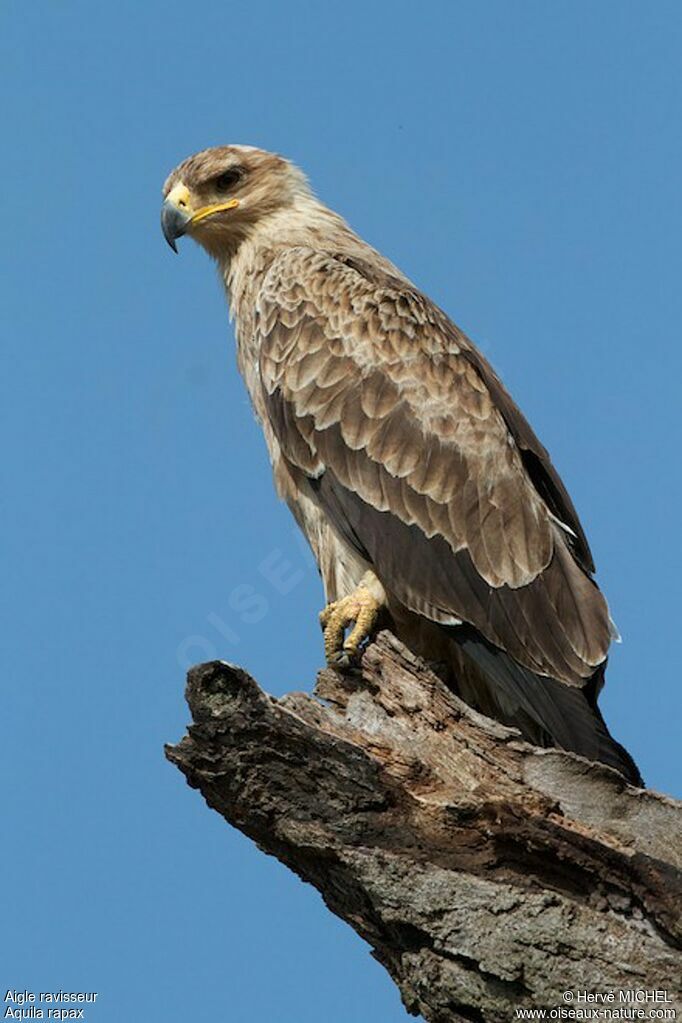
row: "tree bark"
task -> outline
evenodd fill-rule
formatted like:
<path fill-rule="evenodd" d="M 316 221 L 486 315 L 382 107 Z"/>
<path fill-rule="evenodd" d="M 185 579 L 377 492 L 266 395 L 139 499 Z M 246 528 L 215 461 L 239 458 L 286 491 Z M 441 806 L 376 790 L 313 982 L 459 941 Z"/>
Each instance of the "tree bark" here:
<path fill-rule="evenodd" d="M 295 692 L 274 700 L 243 669 L 218 661 L 190 670 L 186 696 L 194 719 L 187 736 L 165 752 L 212 808 L 320 891 L 328 908 L 350 924 L 369 944 L 398 986 L 407 1011 L 433 1023 L 464 1020 L 509 1021 L 520 1017 L 517 1009 L 593 1009 L 605 1006 L 623 1011 L 681 1009 L 679 983 L 682 976 L 682 805 L 662 795 L 629 787 L 616 772 L 568 753 L 535 748 L 520 740 L 518 733 L 476 713 L 454 696 L 430 670 L 386 631 L 365 652 L 360 670 L 350 675 L 321 671 L 314 696 Z"/>

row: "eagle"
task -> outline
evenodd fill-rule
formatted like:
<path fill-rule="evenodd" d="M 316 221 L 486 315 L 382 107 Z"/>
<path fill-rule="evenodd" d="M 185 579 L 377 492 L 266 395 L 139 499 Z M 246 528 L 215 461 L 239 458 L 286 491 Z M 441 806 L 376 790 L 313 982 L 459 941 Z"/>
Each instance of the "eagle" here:
<path fill-rule="evenodd" d="M 276 485 L 310 544 L 324 584 L 326 605 L 320 616 L 327 662 L 343 671 L 354 667 L 371 635 L 383 620 L 407 646 L 435 667 L 445 682 L 475 709 L 519 730 L 531 744 L 568 750 L 611 767 L 636 786 L 643 782 L 631 755 L 611 737 L 598 706 L 610 644 L 617 635 L 606 602 L 595 581 L 593 556 L 573 503 L 548 454 L 487 360 L 459 328 L 390 261 L 359 237 L 340 216 L 317 199 L 302 171 L 282 156 L 245 145 L 225 145 L 193 154 L 173 170 L 163 186 L 162 231 L 175 252 L 177 239 L 186 234 L 202 246 L 217 265 L 234 323 L 238 365 L 265 437 Z"/>

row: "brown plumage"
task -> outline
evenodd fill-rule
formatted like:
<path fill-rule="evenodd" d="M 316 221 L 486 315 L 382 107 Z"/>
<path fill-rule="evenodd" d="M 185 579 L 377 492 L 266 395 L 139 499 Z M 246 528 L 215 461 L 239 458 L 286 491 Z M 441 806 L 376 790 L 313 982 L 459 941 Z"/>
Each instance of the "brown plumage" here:
<path fill-rule="evenodd" d="M 485 359 L 439 308 L 311 194 L 303 174 L 280 157 L 244 146 L 212 149 L 189 158 L 172 173 L 165 186 L 164 229 L 170 241 L 189 232 L 216 260 L 223 276 L 236 328 L 239 365 L 264 431 L 278 487 L 309 540 L 319 564 L 329 602 L 348 596 L 366 578 L 376 579 L 396 632 L 420 654 L 443 663 L 444 676 L 474 705 L 517 727 L 532 741 L 562 746 L 611 764 L 635 782 L 640 778 L 629 756 L 608 734 L 595 703 L 613 631 L 607 606 L 592 577 L 593 559 L 574 507 L 545 450 Z"/>

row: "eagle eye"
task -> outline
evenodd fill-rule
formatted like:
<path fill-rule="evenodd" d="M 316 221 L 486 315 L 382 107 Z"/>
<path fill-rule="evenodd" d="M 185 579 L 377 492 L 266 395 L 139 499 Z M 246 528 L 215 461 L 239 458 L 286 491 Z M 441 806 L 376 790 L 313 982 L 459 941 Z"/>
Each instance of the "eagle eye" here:
<path fill-rule="evenodd" d="M 221 192 L 228 191 L 236 185 L 241 180 L 243 173 L 240 168 L 232 168 L 221 173 L 213 179 L 214 188 Z"/>

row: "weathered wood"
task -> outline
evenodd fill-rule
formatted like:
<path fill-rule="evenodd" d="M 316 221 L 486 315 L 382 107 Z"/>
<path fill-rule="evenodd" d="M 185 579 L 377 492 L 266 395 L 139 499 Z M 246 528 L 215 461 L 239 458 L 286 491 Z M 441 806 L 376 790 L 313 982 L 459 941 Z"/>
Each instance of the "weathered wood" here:
<path fill-rule="evenodd" d="M 348 677 L 325 669 L 318 678 L 315 697 L 295 692 L 276 701 L 241 669 L 219 661 L 199 666 L 189 672 L 187 695 L 194 722 L 185 738 L 166 753 L 217 812 L 320 891 L 328 907 L 365 938 L 398 985 L 407 1011 L 434 1023 L 459 1020 L 510 1021 L 518 1008 L 565 1008 L 564 991 L 574 992 L 573 1008 L 586 1007 L 579 994 L 615 992 L 612 1007 L 632 1008 L 619 991 L 663 990 L 672 1001 L 655 1007 L 680 1009 L 682 966 L 682 806 L 663 795 L 628 787 L 616 772 L 569 754 L 530 747 L 513 731 L 476 713 L 459 700 L 389 633 L 383 632 L 365 652 L 361 670 Z"/>

